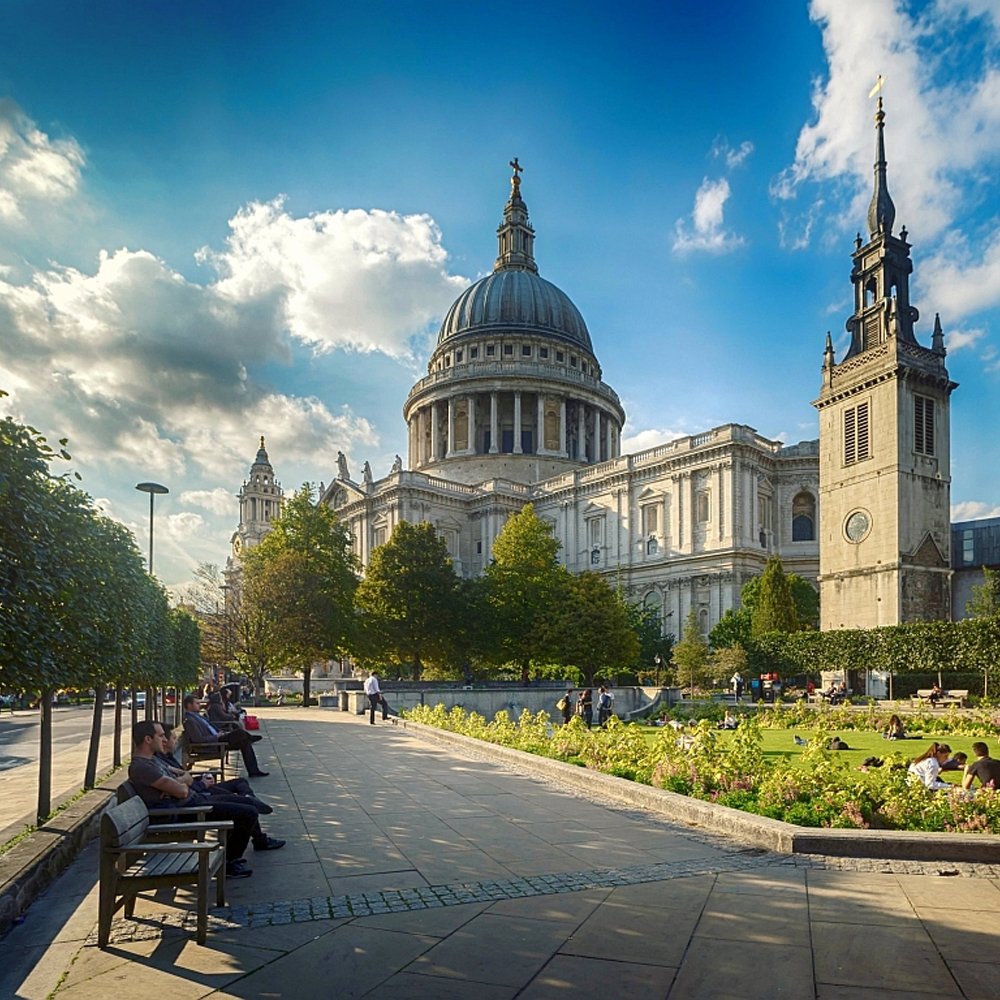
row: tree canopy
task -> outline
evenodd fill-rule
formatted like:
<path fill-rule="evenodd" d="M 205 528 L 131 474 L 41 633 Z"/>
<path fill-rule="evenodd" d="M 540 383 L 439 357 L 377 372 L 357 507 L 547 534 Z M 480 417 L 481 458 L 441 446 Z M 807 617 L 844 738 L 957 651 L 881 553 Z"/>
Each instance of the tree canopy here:
<path fill-rule="evenodd" d="M 356 600 L 363 637 L 359 645 L 364 659 L 407 665 L 415 679 L 420 677 L 426 661 L 441 663 L 452 661 L 460 654 L 455 638 L 459 635 L 463 618 L 463 591 L 444 542 L 428 522 L 413 524 L 403 521 L 397 524 L 388 542 L 374 550 L 364 577 L 358 587 Z"/>

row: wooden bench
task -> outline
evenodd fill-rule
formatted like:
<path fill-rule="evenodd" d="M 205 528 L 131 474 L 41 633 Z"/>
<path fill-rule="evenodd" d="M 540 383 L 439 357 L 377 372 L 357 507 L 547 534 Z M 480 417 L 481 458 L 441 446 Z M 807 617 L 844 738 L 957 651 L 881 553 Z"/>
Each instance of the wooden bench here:
<path fill-rule="evenodd" d="M 102 816 L 100 843 L 98 944 L 101 949 L 108 947 L 113 914 L 124 905 L 125 917 L 133 917 L 136 896 L 141 892 L 166 887 L 195 886 L 197 895 L 197 942 L 203 945 L 206 941 L 209 892 L 212 879 L 216 880 L 216 906 L 225 905 L 226 848 L 224 840 L 180 840 L 181 836 L 232 829 L 232 822 L 156 824 L 157 834 L 174 833 L 178 839 L 171 842 L 152 843 L 147 836 L 150 820 L 148 809 L 137 795 L 111 808 Z"/>
<path fill-rule="evenodd" d="M 188 739 L 186 732 L 182 731 L 179 741 L 181 756 L 182 767 L 187 770 L 191 769 L 194 764 L 209 761 L 218 761 L 221 780 L 226 780 L 225 770 L 227 765 L 230 748 L 228 744 L 216 741 L 210 742 L 194 742 Z"/>
<path fill-rule="evenodd" d="M 915 695 L 911 696 L 911 705 L 919 707 L 929 704 L 933 707 L 949 705 L 956 705 L 960 707 L 965 707 L 969 693 L 968 689 L 946 689 L 934 705 L 930 699 L 932 689 L 918 689 Z"/>

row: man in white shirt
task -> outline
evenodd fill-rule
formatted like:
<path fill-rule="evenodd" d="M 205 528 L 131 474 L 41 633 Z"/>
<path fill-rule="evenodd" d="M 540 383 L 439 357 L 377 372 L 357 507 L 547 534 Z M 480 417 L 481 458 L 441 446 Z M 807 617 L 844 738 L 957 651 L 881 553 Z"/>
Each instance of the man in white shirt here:
<path fill-rule="evenodd" d="M 370 724 L 374 725 L 376 709 L 381 705 L 382 716 L 382 720 L 385 721 L 388 715 L 388 706 L 381 694 L 378 680 L 376 672 L 372 671 L 364 683 L 364 690 L 369 699 L 370 705 Z"/>

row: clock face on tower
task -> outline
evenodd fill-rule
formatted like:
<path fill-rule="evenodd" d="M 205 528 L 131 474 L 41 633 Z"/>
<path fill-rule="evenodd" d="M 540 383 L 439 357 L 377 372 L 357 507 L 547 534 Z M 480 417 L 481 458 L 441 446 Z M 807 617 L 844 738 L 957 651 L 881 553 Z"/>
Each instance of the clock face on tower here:
<path fill-rule="evenodd" d="M 868 512 L 863 510 L 857 510 L 850 514 L 846 519 L 844 529 L 846 537 L 852 542 L 857 543 L 863 540 L 869 532 L 871 525 L 871 518 Z"/>

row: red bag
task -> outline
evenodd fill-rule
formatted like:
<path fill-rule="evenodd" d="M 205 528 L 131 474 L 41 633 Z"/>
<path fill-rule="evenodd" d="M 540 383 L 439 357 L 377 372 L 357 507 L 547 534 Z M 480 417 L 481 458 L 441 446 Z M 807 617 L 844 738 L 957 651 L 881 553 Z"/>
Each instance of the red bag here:
<path fill-rule="evenodd" d="M 254 730 L 259 730 L 260 727 L 258 717 L 249 714 L 245 716 L 244 721 L 245 729 L 249 731 Z"/>

